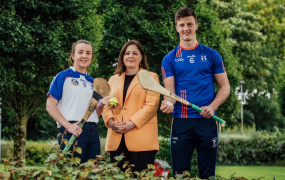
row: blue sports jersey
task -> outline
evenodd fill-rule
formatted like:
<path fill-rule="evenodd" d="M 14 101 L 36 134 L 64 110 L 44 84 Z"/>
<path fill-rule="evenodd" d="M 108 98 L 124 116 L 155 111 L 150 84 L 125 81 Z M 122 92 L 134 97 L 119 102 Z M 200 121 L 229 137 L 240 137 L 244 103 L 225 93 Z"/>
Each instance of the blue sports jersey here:
<path fill-rule="evenodd" d="M 53 79 L 52 83 L 51 83 L 49 91 L 47 95 L 51 94 L 59 102 L 57 106 L 60 111 L 65 118 L 69 121 L 78 121 L 82 119 L 88 107 L 93 94 L 93 82 L 94 78 L 86 74 L 83 74 L 77 71 L 72 67 L 57 74 Z M 88 119 L 87 122 L 98 122 L 98 117 L 95 110 Z M 57 127 L 60 127 L 59 123 Z"/>
<path fill-rule="evenodd" d="M 197 42 L 196 46 L 190 49 L 183 48 L 180 44 L 163 58 L 161 70 L 162 72 L 163 79 L 173 76 L 175 77 L 175 91 L 176 95 L 200 107 L 209 105 L 213 101 L 215 97 L 214 80 L 214 74 L 224 73 L 225 71 L 222 58 L 218 52 L 208 47 Z M 198 112 L 190 107 L 178 102 L 174 105 L 173 118 L 203 118 Z"/>

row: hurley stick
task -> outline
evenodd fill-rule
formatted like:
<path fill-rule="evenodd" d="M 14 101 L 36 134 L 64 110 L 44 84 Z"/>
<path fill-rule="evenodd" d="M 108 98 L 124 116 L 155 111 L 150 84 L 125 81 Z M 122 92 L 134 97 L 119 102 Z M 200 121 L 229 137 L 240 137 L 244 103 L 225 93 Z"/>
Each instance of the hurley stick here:
<path fill-rule="evenodd" d="M 110 87 L 108 83 L 105 79 L 101 78 L 95 78 L 93 82 L 94 86 L 93 89 L 93 95 L 91 100 L 90 101 L 88 108 L 85 113 L 81 122 L 78 126 L 81 128 L 84 126 L 85 122 L 86 122 L 93 111 L 95 108 L 96 110 L 96 105 L 97 105 L 99 100 L 108 95 L 110 91 Z M 74 142 L 77 136 L 73 135 L 72 136 L 69 140 L 63 151 L 65 153 L 68 151 Z"/>
<path fill-rule="evenodd" d="M 147 70 L 141 70 L 138 74 L 138 81 L 142 88 L 148 90 L 162 94 L 182 103 L 191 107 L 199 112 L 201 112 L 203 109 L 185 100 L 174 94 L 160 85 L 149 73 Z M 225 127 L 226 121 L 216 116 L 212 116 L 212 118 L 216 120 L 220 123 L 222 127 Z"/>

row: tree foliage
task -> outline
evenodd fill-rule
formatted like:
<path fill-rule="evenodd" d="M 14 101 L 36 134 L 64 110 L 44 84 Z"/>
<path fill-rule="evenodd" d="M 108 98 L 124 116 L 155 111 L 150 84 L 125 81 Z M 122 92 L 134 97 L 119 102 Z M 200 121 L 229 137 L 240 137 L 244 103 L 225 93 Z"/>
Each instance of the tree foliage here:
<path fill-rule="evenodd" d="M 134 1 L 130 0 L 122 1 L 108 0 L 110 1 L 101 1 L 101 6 L 98 7 L 98 13 L 102 14 L 104 21 L 104 29 L 105 29 L 102 48 L 100 50 L 100 55 L 98 58 L 98 67 L 95 71 L 96 75 L 101 76 L 107 79 L 112 75 L 115 70 L 118 56 L 123 45 L 129 40 L 135 39 L 139 41 L 142 45 L 146 54 L 150 70 L 156 72 L 161 77 L 160 67 L 163 57 L 178 44 L 178 38 L 174 26 L 174 15 L 178 7 L 182 6 L 181 1 L 175 0 L 176 1 L 167 0 L 162 2 L 158 1 L 145 0 L 143 1 Z M 171 122 L 171 115 L 166 115 L 158 111 L 159 120 L 160 134 L 168 136 L 169 134 Z"/>
<path fill-rule="evenodd" d="M 104 20 L 104 26 L 105 30 L 101 52 L 98 63 L 99 67 L 94 71 L 99 75 L 109 78 L 115 70 L 118 55 L 124 43 L 131 39 L 136 39 L 142 44 L 146 53 L 150 69 L 161 76 L 160 68 L 163 57 L 176 46 L 179 44 L 179 37 L 175 29 L 175 24 L 174 15 L 179 8 L 188 6 L 194 9 L 198 15 L 199 28 L 197 34 L 197 38 L 199 42 L 208 46 L 220 52 L 223 57 L 229 76 L 230 80 L 232 86 L 236 86 L 238 75 L 236 59 L 231 52 L 231 42 L 227 40 L 228 32 L 219 21 L 219 17 L 212 5 L 212 1 L 191 1 L 191 4 L 187 1 L 165 1 L 162 3 L 159 1 L 125 1 L 119 2 L 111 0 L 104 3 L 104 5 L 99 7 L 98 12 L 102 13 Z M 233 92 L 226 104 L 219 109 L 219 115 L 229 119 L 232 115 L 237 104 L 237 98 Z M 159 133 L 164 136 L 169 136 L 171 123 L 171 115 L 164 114 L 158 110 L 159 124 Z M 162 79 L 159 80 L 162 84 Z"/>
<path fill-rule="evenodd" d="M 276 48 L 271 44 L 276 44 L 271 39 L 270 34 L 265 32 L 266 25 L 265 21 L 261 20 L 261 16 L 256 13 L 257 11 L 250 8 L 247 9 L 253 1 L 241 2 L 232 0 L 228 1 L 216 1 L 214 2 L 222 7 L 228 7 L 229 11 L 222 11 L 218 8 L 219 13 L 223 19 L 222 22 L 223 26 L 227 27 L 229 34 L 227 41 L 232 42 L 232 54 L 237 60 L 238 66 L 236 66 L 241 75 L 237 80 L 243 79 L 246 83 L 244 87 L 248 93 L 255 92 L 258 94 L 263 93 L 270 93 L 274 97 L 278 95 L 274 94 L 278 83 L 277 78 L 279 74 L 280 61 L 276 61 Z M 249 116 L 247 117 L 254 117 L 254 123 L 257 124 L 256 128 L 261 127 L 258 124 L 266 120 L 266 116 L 255 116 L 254 112 L 259 111 L 267 112 L 269 117 L 272 112 L 264 111 L 264 107 L 259 103 L 254 103 L 262 101 L 258 99 L 262 97 L 258 95 L 256 96 L 247 97 L 248 99 L 252 98 L 252 100 L 248 101 L 248 106 L 246 107 L 246 111 Z M 267 107 L 271 110 L 274 106 L 273 105 L 277 99 L 272 97 L 269 101 L 273 103 L 266 104 L 273 107 Z M 234 118 L 239 119 L 240 115 L 237 113 L 240 109 L 236 109 L 234 114 L 239 115 Z M 238 81 L 233 88 L 238 88 L 239 92 Z M 270 2 L 264 1 L 267 7 Z M 279 111 L 275 111 L 275 113 L 280 113 Z M 260 2 L 254 1 L 258 4 Z"/>
<path fill-rule="evenodd" d="M 217 111 L 219 116 L 226 120 L 228 128 L 239 124 L 240 118 L 240 106 L 236 94 L 239 90 L 240 79 L 245 81 L 244 89 L 248 91 L 247 105 L 245 105 L 244 118 L 245 125 L 254 125 L 258 129 L 272 130 L 274 126 L 284 127 L 285 103 L 285 63 L 284 59 L 285 49 L 285 23 L 284 19 L 285 5 L 282 0 L 206 0 L 180 1 L 176 0 L 154 1 L 147 0 L 137 1 L 126 0 L 122 1 L 108 0 L 61 0 L 55 1 L 33 0 L 5 0 L 0 2 L 0 70 L 1 74 L 0 89 L 0 97 L 2 98 L 3 130 L 6 136 L 12 134 L 16 140 L 15 144 L 23 147 L 26 134 L 26 126 L 31 129 L 28 138 L 37 139 L 41 137 L 55 137 L 56 129 L 52 129 L 54 122 L 44 110 L 45 96 L 53 76 L 68 67 L 67 60 L 72 43 L 80 39 L 90 40 L 95 45 L 95 61 L 90 69 L 90 74 L 108 79 L 113 73 L 115 69 L 118 55 L 124 43 L 132 39 L 136 39 L 143 45 L 151 71 L 155 72 L 161 77 L 160 65 L 163 57 L 179 43 L 179 38 L 175 28 L 174 16 L 179 7 L 189 7 L 195 10 L 198 16 L 199 28 L 197 32 L 197 38 L 199 42 L 216 50 L 222 55 L 231 86 L 231 93 L 228 99 Z M 159 134 L 166 137 L 170 135 L 171 114 L 167 115 L 158 110 L 159 128 Z M 106 129 L 101 118 L 99 125 L 101 136 L 105 136 Z M 25 153 L 16 148 L 15 151 Z"/>
<path fill-rule="evenodd" d="M 0 29 L 1 38 L 0 43 L 0 55 L 1 71 L 0 94 L 2 98 L 2 104 L 13 115 L 14 119 L 10 119 L 4 112 L 5 121 L 13 121 L 9 123 L 14 125 L 14 154 L 16 159 L 25 158 L 25 144 L 27 123 L 30 118 L 36 115 L 37 111 L 44 107 L 45 101 L 45 96 L 52 78 L 57 73 L 65 69 L 67 65 L 68 52 L 73 42 L 81 38 L 89 40 L 95 44 L 99 44 L 100 36 L 100 32 L 93 29 L 100 29 L 100 21 L 96 21 L 95 10 L 97 4 L 93 1 L 86 0 L 81 2 L 72 0 L 57 1 L 17 0 L 6 1 L 6 0 L 1 4 Z"/>

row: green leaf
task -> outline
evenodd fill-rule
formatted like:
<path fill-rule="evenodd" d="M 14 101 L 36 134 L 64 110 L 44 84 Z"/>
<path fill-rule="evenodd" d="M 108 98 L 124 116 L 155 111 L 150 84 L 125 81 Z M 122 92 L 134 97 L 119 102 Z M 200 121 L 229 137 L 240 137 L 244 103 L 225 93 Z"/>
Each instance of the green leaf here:
<path fill-rule="evenodd" d="M 58 173 L 59 170 L 57 166 L 55 165 L 51 165 L 51 169 L 53 172 L 54 173 Z"/>
<path fill-rule="evenodd" d="M 122 156 L 117 156 L 113 158 L 117 161 L 119 161 L 123 160 L 124 156 L 120 155 Z"/>
<path fill-rule="evenodd" d="M 35 177 L 39 175 L 44 171 L 42 170 L 38 170 L 40 171 L 35 171 L 37 172 L 33 173 L 33 177 Z"/>
<path fill-rule="evenodd" d="M 79 147 L 75 147 L 75 151 L 79 154 L 81 154 L 82 153 L 82 149 Z"/>
<path fill-rule="evenodd" d="M 79 157 L 75 157 L 74 159 L 73 157 L 73 164 L 80 164 L 81 160 Z"/>
<path fill-rule="evenodd" d="M 68 140 L 66 139 L 62 139 L 62 141 L 66 146 L 68 144 Z"/>

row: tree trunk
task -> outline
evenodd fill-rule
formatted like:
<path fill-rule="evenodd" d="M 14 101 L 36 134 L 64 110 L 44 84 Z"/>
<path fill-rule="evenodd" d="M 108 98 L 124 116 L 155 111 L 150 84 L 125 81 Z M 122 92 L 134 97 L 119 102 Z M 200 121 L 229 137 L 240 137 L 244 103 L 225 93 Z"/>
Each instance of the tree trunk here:
<path fill-rule="evenodd" d="M 16 167 L 21 167 L 25 166 L 26 150 L 26 143 L 27 129 L 27 125 L 28 117 L 22 117 L 20 122 L 17 128 L 16 129 L 14 141 L 14 153 L 13 151 L 14 156 L 14 160 L 17 161 Z"/>

